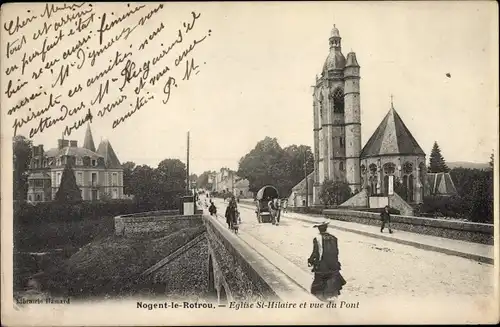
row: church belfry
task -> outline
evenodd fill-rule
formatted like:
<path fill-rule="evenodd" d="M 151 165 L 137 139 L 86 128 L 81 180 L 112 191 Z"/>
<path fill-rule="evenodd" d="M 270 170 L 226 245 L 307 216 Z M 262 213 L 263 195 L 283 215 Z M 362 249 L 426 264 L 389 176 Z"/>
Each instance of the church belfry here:
<path fill-rule="evenodd" d="M 351 51 L 346 59 L 342 53 L 341 46 L 341 39 L 339 31 L 334 25 L 329 38 L 329 53 L 323 66 L 321 77 L 317 77 L 313 97 L 314 119 L 314 144 L 315 166 L 313 196 L 315 204 L 319 204 L 319 193 L 325 179 L 348 182 L 353 192 L 360 191 L 360 166 L 361 136 L 359 74 L 359 67 L 355 54 Z"/>

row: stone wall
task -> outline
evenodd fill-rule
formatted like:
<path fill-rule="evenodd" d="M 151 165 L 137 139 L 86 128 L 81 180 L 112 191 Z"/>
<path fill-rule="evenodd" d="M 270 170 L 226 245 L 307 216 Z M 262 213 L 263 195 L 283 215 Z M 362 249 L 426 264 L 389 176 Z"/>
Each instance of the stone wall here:
<path fill-rule="evenodd" d="M 492 224 L 486 224 L 446 220 L 440 219 L 427 218 L 398 215 L 391 215 L 391 224 L 393 229 L 406 231 L 410 232 L 466 241 L 485 244 L 493 245 L 494 235 L 494 229 Z M 327 209 L 323 211 L 325 217 L 332 219 L 357 223 L 380 226 L 380 214 L 374 213 L 356 211 L 333 209 Z"/>
<path fill-rule="evenodd" d="M 171 298 L 177 297 L 184 298 L 204 297 L 208 291 L 208 245 L 206 237 L 204 237 L 193 246 L 187 249 L 180 255 L 156 270 L 149 275 L 149 282 L 163 288 L 164 294 Z"/>
<path fill-rule="evenodd" d="M 267 299 L 277 299 L 276 295 L 272 289 L 262 278 L 249 261 L 251 254 L 239 248 L 226 237 L 216 225 L 217 223 L 210 220 L 210 217 L 205 217 L 204 220 L 207 231 L 207 237 L 209 244 L 213 251 L 214 258 L 228 286 L 231 296 L 234 301 L 246 301 L 250 302 Z"/>
<path fill-rule="evenodd" d="M 175 215 L 168 215 L 168 212 L 158 213 L 143 213 L 130 215 L 118 216 L 114 218 L 115 224 L 115 235 L 121 236 L 142 237 L 140 236 L 157 237 L 164 235 L 173 231 L 185 228 L 195 227 L 202 224 L 201 214 L 193 215 L 178 215 L 178 211 L 175 211 Z"/>

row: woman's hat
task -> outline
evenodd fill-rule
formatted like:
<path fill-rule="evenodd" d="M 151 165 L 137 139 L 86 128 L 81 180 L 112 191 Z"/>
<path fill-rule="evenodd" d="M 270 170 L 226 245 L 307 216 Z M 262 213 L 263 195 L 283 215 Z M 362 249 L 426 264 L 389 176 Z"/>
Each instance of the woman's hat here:
<path fill-rule="evenodd" d="M 313 227 L 317 227 L 328 226 L 329 222 L 327 221 L 325 221 L 319 224 L 314 225 Z"/>

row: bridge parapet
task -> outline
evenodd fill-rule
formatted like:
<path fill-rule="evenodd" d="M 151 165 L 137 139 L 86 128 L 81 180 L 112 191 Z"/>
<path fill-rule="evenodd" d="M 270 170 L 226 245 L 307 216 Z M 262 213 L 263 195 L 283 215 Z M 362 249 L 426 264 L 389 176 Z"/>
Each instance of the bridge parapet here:
<path fill-rule="evenodd" d="M 170 210 L 166 211 L 146 212 L 142 213 L 118 216 L 114 218 L 115 226 L 115 235 L 120 236 L 126 236 L 139 237 L 144 236 L 153 237 L 174 231 L 186 228 L 195 227 L 202 224 L 201 214 L 189 215 L 179 215 L 178 210 Z"/>
<path fill-rule="evenodd" d="M 226 301 L 239 301 L 252 302 L 261 300 L 276 301 L 287 301 L 314 300 L 312 296 L 275 267 L 240 238 L 222 225 L 212 216 L 204 215 L 203 220 L 206 227 L 209 250 L 209 289 L 216 294 L 220 303 Z"/>
<path fill-rule="evenodd" d="M 431 218 L 397 215 L 391 215 L 391 224 L 394 229 L 406 231 L 410 232 L 466 241 L 491 245 L 493 245 L 494 239 L 494 229 L 492 224 L 488 224 L 458 221 Z M 333 209 L 326 209 L 322 211 L 327 218 L 370 225 L 380 225 L 380 214 L 376 213 L 349 210 Z"/>

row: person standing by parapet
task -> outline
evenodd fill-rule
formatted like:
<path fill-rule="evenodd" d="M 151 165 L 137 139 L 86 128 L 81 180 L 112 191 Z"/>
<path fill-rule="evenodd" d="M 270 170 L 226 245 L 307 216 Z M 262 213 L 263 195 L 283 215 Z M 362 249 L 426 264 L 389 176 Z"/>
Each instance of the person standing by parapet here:
<path fill-rule="evenodd" d="M 381 227 L 380 231 L 382 234 L 386 224 L 388 225 L 389 233 L 393 233 L 391 228 L 390 219 L 389 206 L 385 206 L 384 209 L 384 210 L 381 214 Z"/>
<path fill-rule="evenodd" d="M 329 301 L 330 298 L 335 298 L 340 295 L 340 291 L 346 282 L 340 273 L 341 265 L 338 259 L 339 252 L 338 247 L 338 242 L 336 237 L 327 232 L 328 222 L 323 222 L 322 224 L 312 226 L 319 228 L 319 235 L 313 239 L 313 250 L 311 255 L 308 260 L 308 266 L 313 267 L 311 272 L 314 272 L 314 279 L 311 288 L 311 293 L 322 301 Z"/>

